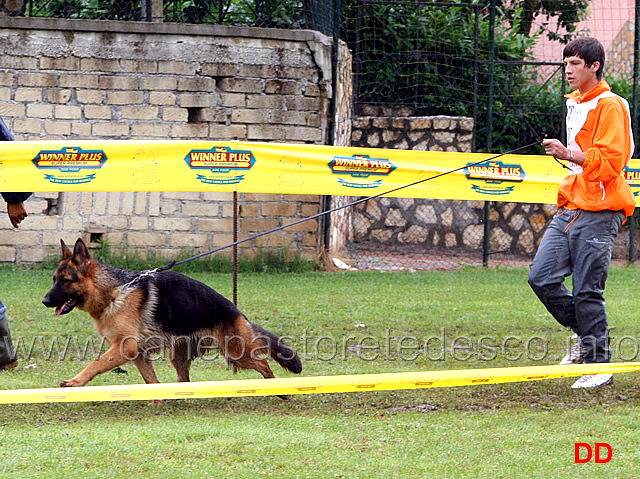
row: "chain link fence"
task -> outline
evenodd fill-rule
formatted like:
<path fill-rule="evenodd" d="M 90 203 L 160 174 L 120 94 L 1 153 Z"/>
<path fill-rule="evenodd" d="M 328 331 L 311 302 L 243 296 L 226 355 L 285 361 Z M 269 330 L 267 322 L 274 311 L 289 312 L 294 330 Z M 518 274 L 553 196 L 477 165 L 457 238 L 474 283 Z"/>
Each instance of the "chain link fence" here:
<path fill-rule="evenodd" d="M 556 205 L 473 201 L 415 199 L 411 198 L 376 198 L 356 205 L 348 218 L 350 233 L 345 249 L 349 264 L 358 269 L 372 269 L 388 271 L 401 270 L 446 270 L 463 268 L 469 266 L 500 266 L 523 267 L 530 264 L 549 222 L 556 211 Z M 619 234 L 613 253 L 613 262 L 621 265 L 626 264 L 640 253 L 637 240 L 633 243 L 630 238 L 638 231 L 637 216 L 628 221 Z"/>
<path fill-rule="evenodd" d="M 369 125 L 364 133 L 354 136 L 353 146 L 434 150 L 502 152 L 540 141 L 545 137 L 565 138 L 564 99 L 566 85 L 560 50 L 550 59 L 527 57 L 537 47 L 531 37 L 521 34 L 504 18 L 497 23 L 484 4 L 417 1 L 405 2 L 358 0 L 342 11 L 342 33 L 353 50 L 355 126 L 362 117 L 376 117 L 375 124 L 383 124 L 381 117 L 390 116 L 392 123 L 406 117 L 433 118 L 443 115 L 470 118 L 473 122 L 473 136 L 469 150 L 433 141 L 413 142 L 405 136 L 396 143 L 397 133 L 387 126 L 376 131 Z M 350 217 L 346 250 L 351 265 L 363 269 L 447 269 L 475 265 L 497 265 L 524 266 L 530 263 L 549 221 L 556 210 L 555 205 L 384 198 L 361 203 Z M 608 79 L 618 93 L 631 99 L 629 76 L 619 75 L 617 59 L 628 58 L 620 53 L 633 45 L 620 41 L 611 44 L 608 54 L 613 60 Z M 614 253 L 615 260 L 625 262 L 637 256 L 635 218 L 622 229 Z M 526 154 L 541 154 L 544 150 L 536 146 L 520 152 Z M 628 26 L 621 22 L 621 33 L 628 32 Z M 489 33 L 494 27 L 495 38 Z"/>
<path fill-rule="evenodd" d="M 0 0 L 0 12 L 13 16 L 134 21 L 187 23 L 196 24 L 211 24 L 268 28 L 303 29 L 316 30 L 330 36 L 335 34 L 339 1 L 309 0 L 296 1 L 286 0 L 88 0 Z"/>
<path fill-rule="evenodd" d="M 348 248 L 353 266 L 362 269 L 394 270 L 399 269 L 452 269 L 467 266 L 477 266 L 485 264 L 485 201 L 460 201 L 399 198 L 380 198 L 359 205 L 353 215 L 353 239 Z M 555 208 L 549 206 L 511 203 L 490 203 L 489 210 L 492 226 L 489 233 L 489 259 L 492 265 L 526 266 L 530 263 L 536 245 L 543 233 L 547 217 Z"/>

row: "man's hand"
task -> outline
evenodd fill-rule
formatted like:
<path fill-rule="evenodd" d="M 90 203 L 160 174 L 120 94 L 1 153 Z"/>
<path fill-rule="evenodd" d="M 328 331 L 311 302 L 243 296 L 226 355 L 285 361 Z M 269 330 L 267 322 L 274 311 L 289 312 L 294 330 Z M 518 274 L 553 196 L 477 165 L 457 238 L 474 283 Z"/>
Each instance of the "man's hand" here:
<path fill-rule="evenodd" d="M 14 228 L 18 228 L 20 223 L 28 216 L 26 209 L 23 203 L 16 204 L 7 204 L 7 209 L 10 220 Z"/>
<path fill-rule="evenodd" d="M 547 155 L 553 156 L 559 159 L 567 160 L 571 160 L 571 154 L 570 150 L 563 145 L 559 140 L 555 139 L 544 139 L 541 144 L 544 148 Z"/>

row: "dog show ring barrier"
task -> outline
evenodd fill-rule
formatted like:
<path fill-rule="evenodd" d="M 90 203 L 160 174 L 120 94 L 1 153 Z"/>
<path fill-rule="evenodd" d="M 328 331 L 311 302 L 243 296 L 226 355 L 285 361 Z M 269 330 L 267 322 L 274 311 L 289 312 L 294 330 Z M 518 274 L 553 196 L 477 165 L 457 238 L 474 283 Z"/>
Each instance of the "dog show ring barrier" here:
<path fill-rule="evenodd" d="M 0 391 L 0 404 L 118 401 L 184 399 L 201 399 L 206 398 L 341 393 L 486 385 L 563 378 L 594 374 L 635 372 L 640 371 L 640 362 L 606 363 L 558 366 L 540 366 L 436 371 L 327 376 L 189 382 L 175 383 L 98 386 L 5 390 Z"/>
<path fill-rule="evenodd" d="M 525 155 L 393 150 L 300 144 L 249 143 L 221 141 L 70 140 L 54 141 L 5 142 L 0 160 L 0 181 L 18 191 L 203 191 L 363 196 L 367 194 L 436 199 L 475 200 L 495 200 L 497 194 L 502 201 L 532 203 L 555 203 L 556 188 L 565 174 L 562 167 L 545 156 Z M 573 377 L 591 374 L 640 372 L 640 362 L 542 366 L 329 376 L 82 387 L 0 390 L 0 404 L 152 400 L 338 393 L 483 385 Z M 635 193 L 640 187 L 640 160 L 631 159 L 623 174 Z M 397 192 L 408 187 L 409 191 Z"/>

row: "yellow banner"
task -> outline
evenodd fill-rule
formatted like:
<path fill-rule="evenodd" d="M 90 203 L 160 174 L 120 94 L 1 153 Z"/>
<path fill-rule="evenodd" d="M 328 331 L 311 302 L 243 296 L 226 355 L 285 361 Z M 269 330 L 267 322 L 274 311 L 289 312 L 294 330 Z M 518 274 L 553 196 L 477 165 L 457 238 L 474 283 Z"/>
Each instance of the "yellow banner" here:
<path fill-rule="evenodd" d="M 73 388 L 53 388 L 6 390 L 0 391 L 0 404 L 108 401 L 117 401 L 256 396 L 314 394 L 413 389 L 482 385 L 573 377 L 591 374 L 635 372 L 640 371 L 640 363 L 636 362 L 608 363 L 556 366 L 539 366 L 396 373 L 262 379 L 212 381 L 179 383 L 96 386 Z"/>
<path fill-rule="evenodd" d="M 68 140 L 70 141 L 3 142 L 0 149 L 0 191 L 229 191 L 267 193 L 373 196 L 453 170 L 457 171 L 393 192 L 388 196 L 438 199 L 483 200 L 536 203 L 555 203 L 558 185 L 567 171 L 550 157 L 542 155 L 506 155 L 495 158 L 494 154 L 377 149 L 298 144 L 253 143 L 215 141 L 94 140 Z M 640 160 L 632 160 L 624 173 L 634 192 L 640 191 Z"/>

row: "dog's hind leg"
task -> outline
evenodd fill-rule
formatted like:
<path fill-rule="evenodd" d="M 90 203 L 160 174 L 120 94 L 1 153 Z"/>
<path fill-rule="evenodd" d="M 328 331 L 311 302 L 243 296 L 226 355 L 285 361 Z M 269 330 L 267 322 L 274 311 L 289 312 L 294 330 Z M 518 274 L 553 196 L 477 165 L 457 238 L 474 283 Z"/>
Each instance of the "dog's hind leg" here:
<path fill-rule="evenodd" d="M 236 369 L 252 369 L 257 371 L 266 378 L 273 378 L 275 377 L 268 363 L 264 357 L 260 357 L 260 349 L 253 337 L 249 324 L 244 317 L 237 318 L 233 329 L 228 329 L 225 336 L 219 338 L 219 348 L 223 354 L 227 362 Z"/>
<path fill-rule="evenodd" d="M 226 336 L 219 341 L 220 349 L 224 356 L 228 364 L 232 365 L 235 371 L 239 369 L 254 370 L 258 372 L 266 379 L 276 378 L 267 361 L 260 353 L 263 348 L 249 335 L 239 335 L 244 331 L 237 329 L 232 336 Z M 289 400 L 290 398 L 284 394 L 277 396 L 284 400 Z"/>
<path fill-rule="evenodd" d="M 267 360 L 259 356 L 260 347 L 249 347 L 244 355 L 238 359 L 229 361 L 233 364 L 234 368 L 251 369 L 255 370 L 261 374 L 266 379 L 276 378 L 272 371 Z M 284 400 L 290 400 L 290 397 L 286 395 L 278 395 L 278 397 Z"/>
<path fill-rule="evenodd" d="M 171 354 L 171 362 L 177 373 L 177 382 L 189 382 L 190 380 L 189 372 L 192 358 L 191 351 L 191 344 L 187 341 L 175 341 L 172 343 Z"/>
<path fill-rule="evenodd" d="M 141 355 L 133 361 L 134 365 L 136 366 L 144 380 L 148 384 L 152 384 L 159 383 L 154 366 L 153 361 L 147 358 Z"/>
<path fill-rule="evenodd" d="M 261 374 L 264 378 L 268 379 L 275 378 L 275 376 L 266 360 L 253 357 L 251 357 L 251 352 L 238 360 L 231 361 L 234 366 L 243 369 L 251 369 L 255 370 Z"/>
<path fill-rule="evenodd" d="M 234 371 L 238 369 L 254 370 L 258 372 L 266 379 L 276 378 L 265 357 L 263 344 L 256 340 L 251 323 L 242 315 L 238 315 L 232 324 L 228 326 L 223 330 L 218 330 L 217 345 L 219 349 L 223 354 L 228 364 L 234 366 Z M 290 399 L 286 396 L 278 396 L 283 399 Z"/>
<path fill-rule="evenodd" d="M 147 358 L 143 354 L 136 358 L 133 362 L 139 371 L 142 376 L 144 380 L 147 384 L 155 384 L 159 383 L 156 373 L 153 361 Z M 155 399 L 150 402 L 149 405 L 156 406 L 161 405 L 168 401 L 173 401 L 173 399 Z"/>

